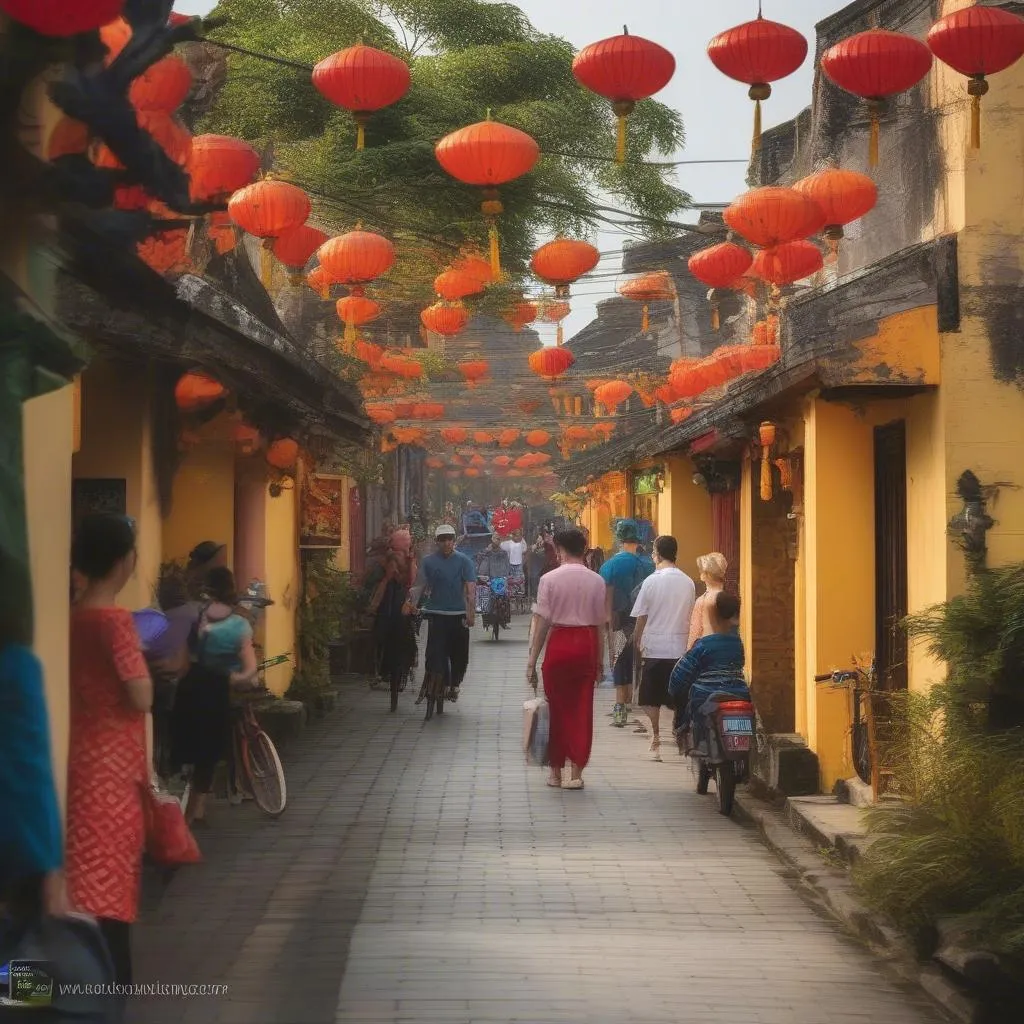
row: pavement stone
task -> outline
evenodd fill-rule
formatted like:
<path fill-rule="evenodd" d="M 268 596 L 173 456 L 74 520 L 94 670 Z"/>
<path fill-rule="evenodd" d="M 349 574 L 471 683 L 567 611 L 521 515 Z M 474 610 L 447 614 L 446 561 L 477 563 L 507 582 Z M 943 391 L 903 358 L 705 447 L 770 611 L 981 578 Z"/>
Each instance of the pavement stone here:
<path fill-rule="evenodd" d="M 937 1024 L 937 1011 L 804 900 L 754 832 L 718 815 L 714 797 L 697 797 L 689 763 L 663 748 L 664 763 L 646 761 L 647 741 L 631 732 L 607 727 L 612 691 L 597 691 L 594 753 L 583 792 L 549 789 L 540 769 L 524 766 L 521 744 L 527 621 L 519 618 L 499 642 L 474 638 L 469 679 L 458 704 L 428 724 L 407 691 L 396 716 L 388 713 L 386 694 L 350 683 L 342 690 L 337 710 L 312 724 L 285 757 L 290 804 L 280 819 L 269 820 L 251 805 L 213 804 L 210 823 L 199 835 L 205 861 L 162 880 L 148 876 L 141 919 L 135 930 L 136 981 L 229 985 L 226 996 L 183 999 L 139 998 L 130 1010 L 131 1024 L 508 1024 L 512 1022 L 698 1022 L 714 1024 Z"/>

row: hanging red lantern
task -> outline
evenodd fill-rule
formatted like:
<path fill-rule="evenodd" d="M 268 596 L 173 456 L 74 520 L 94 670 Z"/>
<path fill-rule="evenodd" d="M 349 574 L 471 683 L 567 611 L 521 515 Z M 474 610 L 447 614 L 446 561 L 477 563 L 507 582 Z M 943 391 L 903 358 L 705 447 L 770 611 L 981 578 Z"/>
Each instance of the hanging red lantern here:
<path fill-rule="evenodd" d="M 468 467 L 463 472 L 464 476 L 468 478 L 475 478 L 480 477 L 481 473 L 480 469 L 473 467 Z"/>
<path fill-rule="evenodd" d="M 500 468 L 507 468 L 512 462 L 512 457 L 505 455 L 495 456 L 492 464 Z"/>
<path fill-rule="evenodd" d="M 933 54 L 956 71 L 969 78 L 968 93 L 971 97 L 971 148 L 978 149 L 981 144 L 980 109 L 981 98 L 990 90 L 986 77 L 1009 68 L 1024 56 L 1024 18 L 1009 10 L 977 4 L 946 15 L 933 25 L 927 36 L 927 43 Z"/>
<path fill-rule="evenodd" d="M 139 111 L 136 118 L 139 127 L 148 133 L 172 161 L 183 167 L 188 165 L 192 153 L 193 138 L 190 132 L 175 118 L 166 114 L 150 111 Z M 97 167 L 112 169 L 123 169 L 123 165 L 106 145 L 100 145 L 97 150 L 94 162 Z"/>
<path fill-rule="evenodd" d="M 539 429 L 534 429 L 527 433 L 525 437 L 525 441 L 529 446 L 538 448 L 546 446 L 551 441 L 551 436 L 549 432 Z"/>
<path fill-rule="evenodd" d="M 839 240 L 843 237 L 843 226 L 865 215 L 877 204 L 877 187 L 871 178 L 857 172 L 835 168 L 828 168 L 797 181 L 793 186 L 795 190 L 815 201 L 824 213 L 826 221 L 823 233 L 834 255 Z"/>
<path fill-rule="evenodd" d="M 458 370 L 471 388 L 476 386 L 480 380 L 486 377 L 490 370 L 489 363 L 485 360 L 468 360 L 458 364 Z"/>
<path fill-rule="evenodd" d="M 757 321 L 752 330 L 752 344 L 756 346 L 769 345 L 778 345 L 778 335 L 779 319 L 777 315 L 771 314 L 763 320 Z"/>
<path fill-rule="evenodd" d="M 353 293 L 336 301 L 336 311 L 339 318 L 345 326 L 345 341 L 350 344 L 355 340 L 355 329 L 378 318 L 381 313 L 381 307 L 377 302 L 362 295 Z"/>
<path fill-rule="evenodd" d="M 363 230 L 358 225 L 355 230 L 329 239 L 321 245 L 317 252 L 318 263 L 332 283 L 343 284 L 349 286 L 366 284 L 388 272 L 395 262 L 395 249 L 390 240 L 381 235 Z"/>
<path fill-rule="evenodd" d="M 459 181 L 484 188 L 484 197 L 481 209 L 489 224 L 491 275 L 495 281 L 501 277 L 499 242 L 496 219 L 504 211 L 496 188 L 519 177 L 533 169 L 540 155 L 539 147 L 533 138 L 520 130 L 489 119 L 461 129 L 442 138 L 435 148 L 437 160 L 444 170 Z"/>
<path fill-rule="evenodd" d="M 409 380 L 416 379 L 423 375 L 423 368 L 420 362 L 395 352 L 386 352 L 380 361 L 379 366 L 381 370 Z"/>
<path fill-rule="evenodd" d="M 144 110 L 167 114 L 173 113 L 185 100 L 192 86 L 192 75 L 186 63 L 172 54 L 158 60 L 132 81 L 129 91 L 129 100 L 138 111 Z"/>
<path fill-rule="evenodd" d="M 691 407 L 683 406 L 678 406 L 670 409 L 670 418 L 673 424 L 677 425 L 685 421 L 693 415 L 695 410 Z"/>
<path fill-rule="evenodd" d="M 682 359 L 675 362 L 670 372 L 669 385 L 675 399 L 696 398 L 713 386 L 707 365 L 704 360 Z"/>
<path fill-rule="evenodd" d="M 825 213 L 812 198 L 790 188 L 775 186 L 768 186 L 754 189 L 738 197 L 722 214 L 727 226 L 755 245 L 768 248 L 801 238 L 805 238 L 818 233 L 825 224 Z"/>
<path fill-rule="evenodd" d="M 461 332 L 467 325 L 470 319 L 468 311 L 460 305 L 441 303 L 436 303 L 421 311 L 420 318 L 422 325 L 430 332 L 444 336 L 454 336 Z"/>
<path fill-rule="evenodd" d="M 600 254 L 597 248 L 585 241 L 563 238 L 558 238 L 538 248 L 531 259 L 531 266 L 535 275 L 545 283 L 555 287 L 556 297 L 563 298 L 568 296 L 572 284 L 597 266 L 600 259 Z"/>
<path fill-rule="evenodd" d="M 233 249 L 236 243 L 235 230 L 226 211 L 215 211 L 209 215 L 207 226 L 207 235 L 214 245 L 218 254 L 223 255 Z"/>
<path fill-rule="evenodd" d="M 290 471 L 295 467 L 299 454 L 299 446 L 297 442 L 289 437 L 275 441 L 269 445 L 265 457 L 267 462 L 273 467 L 282 471 Z"/>
<path fill-rule="evenodd" d="M 135 249 L 139 258 L 159 274 L 182 273 L 189 268 L 188 249 L 188 230 L 183 228 L 156 232 L 139 243 Z"/>
<path fill-rule="evenodd" d="M 632 386 L 625 381 L 613 380 L 598 387 L 594 392 L 594 400 L 604 407 L 610 414 L 614 414 L 620 404 L 628 399 L 633 390 Z"/>
<path fill-rule="evenodd" d="M 377 370 L 384 355 L 384 349 L 380 346 L 359 338 L 356 342 L 354 351 L 356 358 L 365 363 L 372 369 Z"/>
<path fill-rule="evenodd" d="M 232 439 L 238 447 L 241 454 L 247 456 L 254 454 L 260 447 L 262 443 L 262 437 L 259 430 L 243 422 L 236 425 L 232 433 Z"/>
<path fill-rule="evenodd" d="M 187 372 L 180 377 L 175 386 L 174 392 L 175 402 L 178 408 L 184 411 L 194 411 L 210 405 L 227 395 L 227 389 L 213 377 L 203 372 Z"/>
<path fill-rule="evenodd" d="M 503 314 L 503 319 L 518 333 L 526 326 L 537 319 L 538 307 L 536 303 L 525 301 L 516 302 L 508 311 Z"/>
<path fill-rule="evenodd" d="M 290 272 L 295 283 L 301 280 L 301 272 L 306 264 L 318 249 L 327 239 L 327 234 L 317 229 L 304 224 L 285 232 L 273 240 L 272 251 L 274 255 Z"/>
<path fill-rule="evenodd" d="M 421 428 L 403 427 L 394 427 L 391 432 L 392 436 L 399 444 L 410 445 L 418 445 L 422 444 L 426 437 L 425 433 Z"/>
<path fill-rule="evenodd" d="M 753 267 L 756 273 L 764 280 L 778 287 L 809 277 L 822 269 L 823 259 L 818 246 L 809 241 L 801 239 L 759 251 L 754 260 Z"/>
<path fill-rule="evenodd" d="M 190 179 L 190 196 L 195 201 L 208 201 L 222 199 L 252 183 L 259 172 L 261 163 L 260 155 L 251 146 L 239 139 L 224 135 L 206 134 L 197 136 L 193 140 L 187 168 Z"/>
<path fill-rule="evenodd" d="M 544 347 L 531 353 L 528 358 L 530 369 L 538 376 L 550 381 L 556 380 L 569 370 L 575 364 L 575 357 L 568 348 L 557 347 Z"/>
<path fill-rule="evenodd" d="M 330 280 L 324 268 L 317 266 L 306 275 L 306 284 L 323 299 L 328 299 L 331 285 Z"/>
<path fill-rule="evenodd" d="M 449 269 L 436 277 L 433 285 L 435 293 L 443 300 L 455 302 L 484 291 L 486 284 L 476 276 L 468 274 L 461 270 Z"/>
<path fill-rule="evenodd" d="M 313 68 L 312 81 L 318 91 L 334 104 L 351 111 L 357 125 L 356 150 L 363 150 L 365 143 L 365 127 L 370 114 L 393 104 L 405 96 L 410 84 L 410 70 L 406 63 L 393 55 L 361 43 L 331 55 L 320 62 Z"/>
<path fill-rule="evenodd" d="M 870 114 L 869 164 L 874 167 L 878 161 L 879 118 L 886 108 L 888 98 L 913 87 L 924 78 L 932 65 L 932 53 L 925 44 L 909 35 L 881 29 L 871 29 L 846 38 L 827 50 L 821 57 L 820 66 L 824 75 L 842 89 L 865 100 Z"/>
<path fill-rule="evenodd" d="M 124 8 L 125 0 L 0 0 L 0 10 L 14 20 L 43 35 L 54 37 L 66 37 L 98 29 L 117 19 Z"/>
<path fill-rule="evenodd" d="M 616 162 L 623 163 L 626 153 L 626 122 L 637 102 L 655 95 L 668 84 L 675 72 L 676 62 L 672 54 L 662 46 L 644 38 L 630 35 L 624 25 L 623 34 L 598 41 L 583 48 L 574 59 L 572 69 L 577 81 L 587 89 L 611 101 L 618 123 L 616 150 Z"/>
<path fill-rule="evenodd" d="M 792 75 L 803 63 L 808 53 L 808 42 L 801 33 L 785 25 L 762 18 L 760 4 L 757 19 L 734 27 L 715 36 L 708 45 L 707 52 L 711 61 L 720 72 L 749 86 L 748 97 L 755 102 L 755 111 L 752 149 L 755 153 L 760 148 L 761 126 L 761 103 L 771 95 L 771 83 Z"/>
<path fill-rule="evenodd" d="M 741 356 L 742 368 L 744 373 L 763 371 L 781 359 L 781 350 L 778 344 L 773 343 L 753 344 L 742 346 L 743 350 Z"/>
<path fill-rule="evenodd" d="M 435 470 L 443 469 L 446 465 L 444 460 L 435 456 L 430 456 L 424 461 L 427 468 Z"/>
<path fill-rule="evenodd" d="M 641 331 L 646 334 L 649 329 L 649 303 L 657 301 L 669 301 L 675 298 L 675 289 L 669 274 L 663 270 L 640 275 L 625 282 L 619 286 L 618 291 L 624 297 L 643 304 L 642 314 Z"/>
<path fill-rule="evenodd" d="M 426 402 L 414 404 L 411 419 L 432 421 L 442 419 L 445 414 L 445 407 L 442 403 Z"/>
<path fill-rule="evenodd" d="M 473 252 L 469 252 L 462 256 L 452 264 L 450 269 L 474 279 L 485 287 L 493 281 L 490 261 Z"/>
<path fill-rule="evenodd" d="M 753 258 L 749 250 L 744 247 L 731 242 L 724 242 L 699 251 L 688 258 L 688 269 L 692 275 L 711 289 L 709 295 L 712 311 L 712 330 L 719 330 L 719 315 L 717 290 L 730 288 L 750 268 Z"/>
<path fill-rule="evenodd" d="M 516 443 L 520 436 L 520 430 L 513 428 L 507 428 L 499 432 L 497 439 L 499 445 L 506 448 L 511 446 Z"/>
<path fill-rule="evenodd" d="M 463 444 L 468 439 L 468 432 L 465 428 L 459 427 L 451 427 L 440 430 L 440 435 L 443 441 L 451 445 Z"/>
<path fill-rule="evenodd" d="M 239 189 L 232 195 L 228 205 L 228 213 L 232 220 L 247 233 L 263 239 L 273 239 L 304 224 L 311 210 L 311 205 L 308 195 L 300 188 L 284 181 L 263 180 Z"/>

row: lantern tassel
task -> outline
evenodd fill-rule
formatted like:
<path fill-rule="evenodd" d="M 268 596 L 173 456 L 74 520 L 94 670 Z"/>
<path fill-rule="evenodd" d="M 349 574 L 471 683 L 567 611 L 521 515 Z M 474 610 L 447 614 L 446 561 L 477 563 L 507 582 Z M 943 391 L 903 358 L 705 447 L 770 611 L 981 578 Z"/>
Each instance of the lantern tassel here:
<path fill-rule="evenodd" d="M 876 167 L 879 161 L 879 137 L 880 131 L 879 114 L 876 109 L 872 109 L 870 116 L 869 155 L 869 166 Z"/>
<path fill-rule="evenodd" d="M 351 352 L 354 343 L 356 339 L 356 328 L 354 323 L 345 323 L 344 338 L 347 351 Z"/>
<path fill-rule="evenodd" d="M 268 243 L 266 241 L 261 248 L 260 255 L 260 281 L 265 290 L 269 292 L 272 284 L 272 253 Z"/>
<path fill-rule="evenodd" d="M 719 331 L 720 327 L 720 315 L 717 303 L 712 305 L 711 314 L 711 326 L 713 331 Z"/>
<path fill-rule="evenodd" d="M 627 130 L 627 116 L 624 114 L 617 114 L 617 121 L 616 163 L 621 164 L 625 162 L 626 152 Z"/>
<path fill-rule="evenodd" d="M 970 135 L 971 149 L 978 150 L 981 146 L 981 94 L 974 94 L 971 98 L 971 118 Z"/>
<path fill-rule="evenodd" d="M 647 333 L 649 330 L 649 306 L 645 303 L 642 310 L 642 318 L 641 329 L 642 333 Z"/>
<path fill-rule="evenodd" d="M 771 501 L 773 496 L 772 485 L 771 465 L 767 456 L 767 449 L 765 454 L 762 458 L 761 462 L 760 481 L 760 496 L 761 500 L 766 502 Z"/>
<path fill-rule="evenodd" d="M 500 245 L 497 225 L 492 220 L 488 230 L 490 263 L 491 267 L 492 278 L 496 281 L 500 279 L 501 274 L 500 255 Z"/>
<path fill-rule="evenodd" d="M 563 325 L 560 321 L 557 326 L 556 337 L 556 345 L 560 347 L 563 345 L 564 339 L 564 330 Z"/>
<path fill-rule="evenodd" d="M 365 149 L 365 127 L 362 121 L 360 119 L 357 123 L 356 150 L 361 151 Z"/>
<path fill-rule="evenodd" d="M 755 100 L 753 133 L 752 142 L 752 153 L 756 155 L 761 147 L 762 123 L 762 107 L 760 98 Z"/>

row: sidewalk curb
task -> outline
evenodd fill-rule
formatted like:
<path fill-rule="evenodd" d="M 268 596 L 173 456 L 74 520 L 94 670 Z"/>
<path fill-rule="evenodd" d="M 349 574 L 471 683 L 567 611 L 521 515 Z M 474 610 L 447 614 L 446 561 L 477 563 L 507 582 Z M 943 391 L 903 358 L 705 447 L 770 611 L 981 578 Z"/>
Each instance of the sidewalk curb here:
<path fill-rule="evenodd" d="M 810 839 L 795 831 L 782 811 L 746 792 L 736 793 L 733 818 L 738 822 L 756 829 L 765 844 L 791 872 L 793 877 L 810 891 L 817 902 L 850 933 L 888 963 L 901 979 L 917 987 L 952 1020 L 967 1024 L 984 1024 L 987 1018 L 981 1006 L 966 994 L 934 966 L 921 964 L 909 940 L 861 902 L 845 870 L 839 870 L 829 865 Z"/>

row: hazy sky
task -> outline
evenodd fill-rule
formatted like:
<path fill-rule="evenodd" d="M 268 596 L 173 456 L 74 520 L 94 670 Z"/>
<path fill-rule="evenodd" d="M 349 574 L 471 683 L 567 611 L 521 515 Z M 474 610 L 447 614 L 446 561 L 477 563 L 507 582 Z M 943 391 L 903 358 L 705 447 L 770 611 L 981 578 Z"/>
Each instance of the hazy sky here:
<path fill-rule="evenodd" d="M 686 147 L 675 158 L 683 160 L 745 159 L 749 154 L 753 107 L 746 95 L 746 87 L 722 76 L 705 56 L 706 43 L 718 32 L 756 16 L 758 0 L 516 0 L 537 29 L 567 38 L 577 47 L 620 32 L 625 21 L 631 33 L 653 39 L 673 52 L 678 65 L 673 81 L 657 98 L 681 111 L 687 134 Z M 840 0 L 763 0 L 764 16 L 799 29 L 810 41 L 810 54 L 798 73 L 773 86 L 773 95 L 764 108 L 765 128 L 789 119 L 810 102 L 815 22 L 846 5 Z M 727 202 L 744 189 L 745 164 L 698 164 L 678 168 L 678 182 L 699 203 Z M 614 293 L 614 281 L 605 276 L 600 281 L 580 282 L 572 316 L 566 322 L 567 338 L 593 317 L 593 303 Z M 608 232 L 593 240 L 606 255 L 598 272 L 606 275 L 617 270 L 623 234 Z M 187 13 L 206 13 L 216 5 L 212 0 L 178 0 L 174 9 Z M 339 50 L 349 41 L 338 39 Z M 684 214 L 683 221 L 696 215 Z"/>

